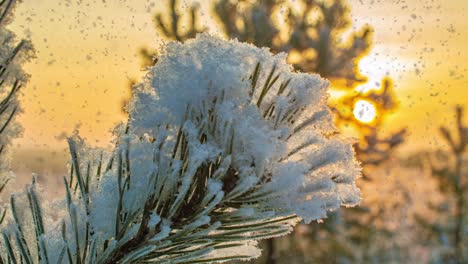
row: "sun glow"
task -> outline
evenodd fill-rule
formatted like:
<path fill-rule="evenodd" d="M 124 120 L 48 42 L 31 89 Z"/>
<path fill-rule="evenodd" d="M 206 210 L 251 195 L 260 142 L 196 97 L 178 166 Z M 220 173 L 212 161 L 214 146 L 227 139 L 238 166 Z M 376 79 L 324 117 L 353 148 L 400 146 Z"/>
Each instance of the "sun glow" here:
<path fill-rule="evenodd" d="M 376 107 L 370 102 L 365 100 L 359 100 L 355 103 L 354 107 L 353 114 L 355 118 L 359 121 L 363 123 L 370 123 L 376 119 L 377 113 Z"/>

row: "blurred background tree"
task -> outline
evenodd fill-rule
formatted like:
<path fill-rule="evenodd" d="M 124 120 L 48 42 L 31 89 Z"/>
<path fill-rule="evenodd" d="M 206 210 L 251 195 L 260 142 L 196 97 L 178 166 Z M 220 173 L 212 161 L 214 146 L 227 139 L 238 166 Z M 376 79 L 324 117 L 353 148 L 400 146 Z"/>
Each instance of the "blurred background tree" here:
<path fill-rule="evenodd" d="M 428 244 L 434 243 L 442 251 L 433 257 L 433 263 L 453 263 L 458 264 L 467 263 L 468 241 L 466 238 L 468 234 L 466 227 L 468 208 L 466 201 L 468 193 L 468 171 L 466 153 L 468 142 L 468 125 L 463 125 L 464 109 L 460 106 L 455 107 L 455 122 L 456 128 L 452 130 L 444 126 L 440 127 L 440 134 L 449 146 L 448 151 L 437 151 L 428 155 L 428 158 L 433 177 L 437 180 L 440 193 L 445 197 L 440 203 L 429 205 L 438 217 L 434 222 L 421 215 L 416 215 L 416 219 L 419 223 L 423 234 Z"/>
<path fill-rule="evenodd" d="M 351 30 L 350 10 L 344 0 L 306 0 L 296 1 L 274 0 L 251 1 L 245 0 L 215 0 L 211 2 L 212 10 L 222 32 L 227 36 L 262 47 L 269 47 L 273 53 L 284 52 L 288 53 L 288 60 L 296 69 L 304 72 L 317 73 L 331 81 L 333 89 L 345 95 L 330 101 L 330 107 L 335 113 L 337 126 L 341 128 L 353 127 L 359 138 L 354 147 L 364 169 L 364 180 L 373 181 L 367 170 L 379 166 L 389 159 L 395 148 L 404 141 L 404 128 L 390 135 L 381 134 L 381 128 L 387 115 L 396 109 L 398 105 L 393 88 L 393 81 L 388 77 L 383 77 L 380 87 L 367 91 L 360 91 L 358 86 L 367 82 L 367 77 L 362 75 L 359 70 L 359 60 L 369 53 L 372 45 L 372 28 L 367 25 L 356 31 Z M 384 228 L 375 228 L 372 221 L 381 214 L 381 210 L 370 210 L 381 207 L 377 204 L 367 204 L 365 200 L 360 208 L 343 210 L 332 213 L 324 224 L 313 224 L 303 229 L 300 236 L 308 238 L 309 248 L 314 249 L 314 253 L 307 256 L 296 250 L 287 254 L 299 257 L 299 263 L 345 263 L 355 261 L 366 263 L 371 261 L 372 247 L 377 236 L 389 236 L 393 234 Z M 199 5 L 193 5 L 183 9 L 178 0 L 168 0 L 165 12 L 157 13 L 154 18 L 156 28 L 166 39 L 184 41 L 208 29 L 201 25 L 202 18 Z M 282 257 L 276 249 L 279 240 L 267 240 L 265 244 L 267 252 L 258 262 L 272 264 Z M 143 67 L 152 66 L 157 60 L 157 52 L 147 48 L 140 49 Z M 370 110 L 375 112 L 366 118 L 362 118 L 363 113 Z M 298 236 L 297 231 L 290 239 Z M 295 244 L 289 240 L 288 245 Z"/>

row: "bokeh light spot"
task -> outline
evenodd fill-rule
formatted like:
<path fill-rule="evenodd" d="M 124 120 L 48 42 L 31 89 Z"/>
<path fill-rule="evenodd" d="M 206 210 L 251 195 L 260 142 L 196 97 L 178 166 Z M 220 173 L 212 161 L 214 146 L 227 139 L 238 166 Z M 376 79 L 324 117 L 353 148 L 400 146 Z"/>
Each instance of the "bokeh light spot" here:
<path fill-rule="evenodd" d="M 370 123 L 375 120 L 375 119 L 377 115 L 376 107 L 370 102 L 365 100 L 359 100 L 355 103 L 354 107 L 353 114 L 355 118 L 359 121 L 363 123 Z"/>

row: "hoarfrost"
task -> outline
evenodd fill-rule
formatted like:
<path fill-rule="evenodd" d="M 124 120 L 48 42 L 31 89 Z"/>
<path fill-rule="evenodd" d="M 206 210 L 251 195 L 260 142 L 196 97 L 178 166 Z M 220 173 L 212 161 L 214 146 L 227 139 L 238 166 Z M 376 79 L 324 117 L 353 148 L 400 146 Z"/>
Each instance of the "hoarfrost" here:
<path fill-rule="evenodd" d="M 116 145 L 113 151 L 90 148 L 77 135 L 69 140 L 72 157 L 71 174 L 65 181 L 67 196 L 64 208 L 65 214 L 61 236 L 47 233 L 60 231 L 51 223 L 46 226 L 43 237 L 47 250 L 41 246 L 35 254 L 45 256 L 46 252 L 66 252 L 92 263 L 107 263 L 147 261 L 178 263 L 189 261 L 217 262 L 253 258 L 259 255 L 255 240 L 284 235 L 292 231 L 292 227 L 302 219 L 306 222 L 325 218 L 327 212 L 342 205 L 351 206 L 359 202 L 359 192 L 354 180 L 361 173 L 349 142 L 336 136 L 330 111 L 326 107 L 326 90 L 328 83 L 316 75 L 293 72 L 291 66 L 286 63 L 286 54 L 272 55 L 268 50 L 235 41 L 227 41 L 205 34 L 184 43 L 172 42 L 168 44 L 159 60 L 139 86 L 129 109 L 130 121 L 116 129 Z M 50 263 L 69 259 L 49 254 Z M 10 220 L 12 227 L 19 224 Z"/>

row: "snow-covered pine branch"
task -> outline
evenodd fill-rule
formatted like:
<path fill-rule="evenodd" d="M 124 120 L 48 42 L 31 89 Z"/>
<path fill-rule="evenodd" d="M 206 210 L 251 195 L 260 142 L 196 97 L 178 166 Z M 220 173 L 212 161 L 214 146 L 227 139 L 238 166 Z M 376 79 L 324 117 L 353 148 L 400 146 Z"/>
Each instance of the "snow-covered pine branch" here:
<path fill-rule="evenodd" d="M 176 42 L 169 43 L 136 92 L 129 108 L 130 121 L 117 130 L 116 146 L 112 151 L 90 148 L 77 135 L 69 140 L 72 159 L 69 177 L 65 178 L 66 200 L 56 206 L 40 206 L 36 183 L 29 186 L 26 194 L 12 197 L 12 214 L 8 228 L 3 230 L 2 262 L 22 259 L 26 263 L 199 263 L 258 257 L 257 240 L 287 234 L 300 219 L 308 222 L 326 217 L 326 212 L 340 207 L 357 205 L 360 198 L 354 179 L 361 173 L 350 143 L 338 137 L 334 128 L 331 114 L 326 105 L 326 82 L 316 75 L 292 72 L 284 54 L 273 56 L 268 50 L 235 41 L 227 41 L 204 34 L 183 44 Z"/>
<path fill-rule="evenodd" d="M 0 193 L 10 178 L 11 178 L 9 152 L 8 148 L 12 139 L 16 137 L 21 133 L 22 129 L 20 125 L 14 121 L 14 117 L 20 110 L 16 97 L 18 91 L 23 83 L 27 80 L 28 76 L 24 72 L 21 67 L 24 62 L 33 56 L 33 50 L 31 45 L 27 40 L 16 41 L 14 33 L 6 27 L 12 22 L 13 16 L 13 12 L 18 1 L 12 0 L 0 1 L 0 97 Z"/>

